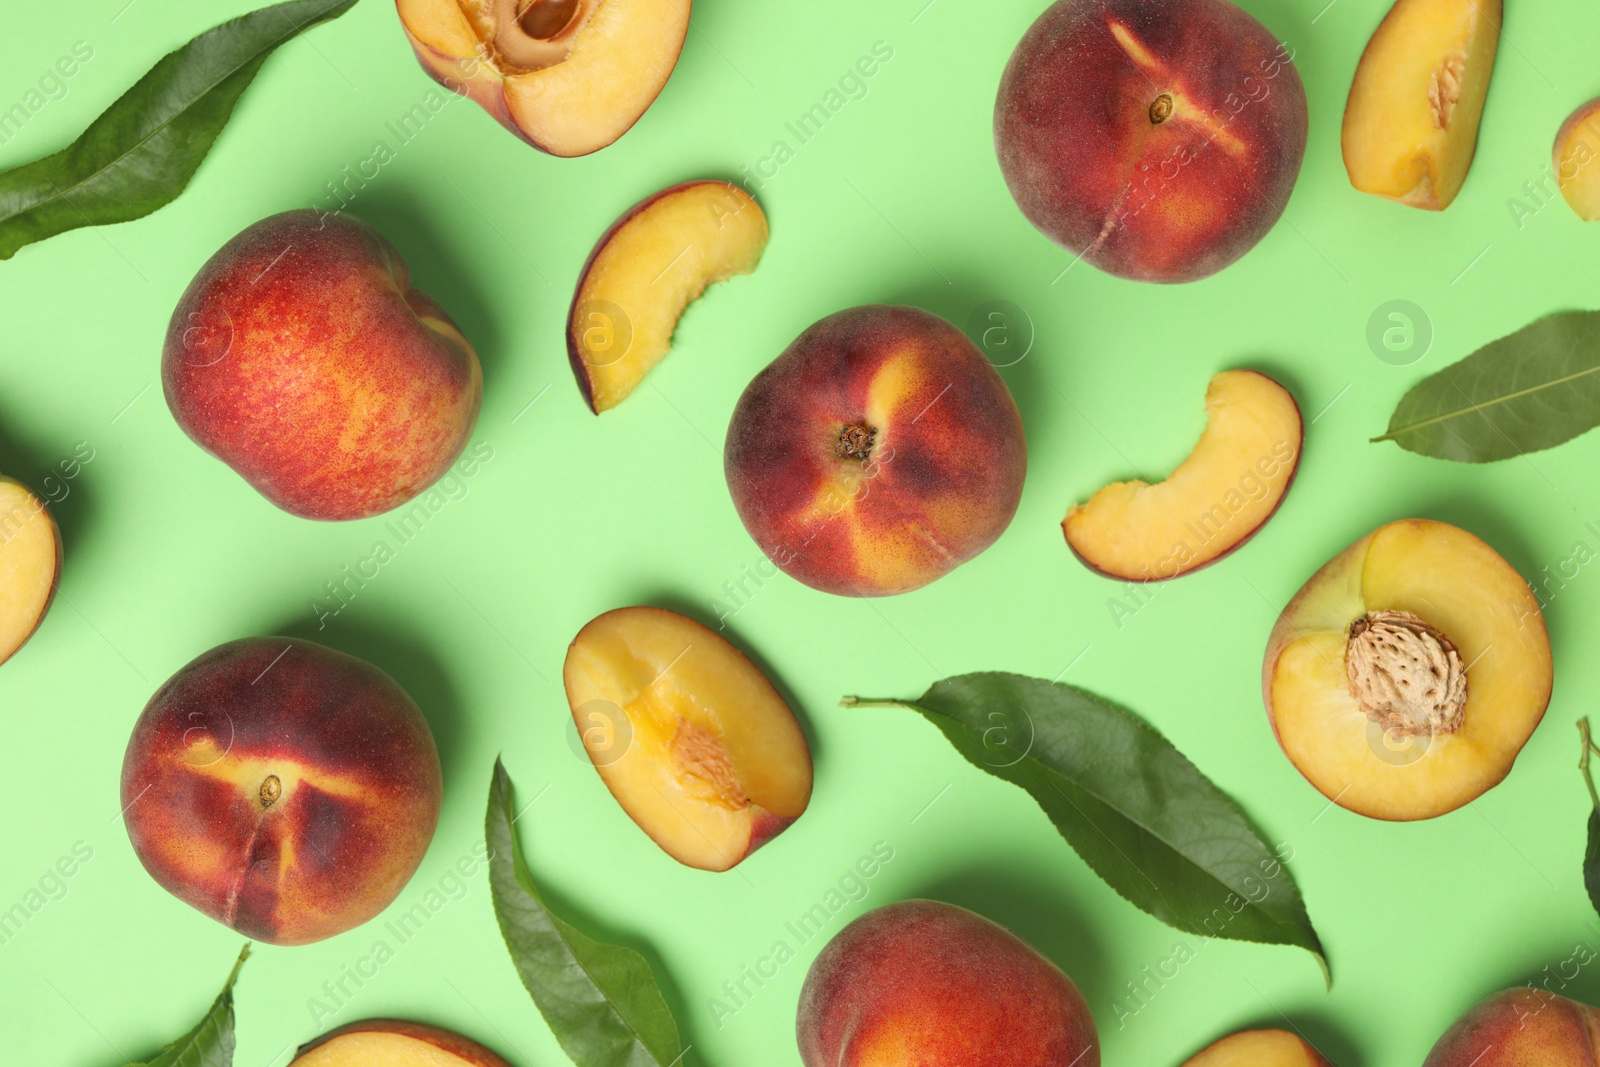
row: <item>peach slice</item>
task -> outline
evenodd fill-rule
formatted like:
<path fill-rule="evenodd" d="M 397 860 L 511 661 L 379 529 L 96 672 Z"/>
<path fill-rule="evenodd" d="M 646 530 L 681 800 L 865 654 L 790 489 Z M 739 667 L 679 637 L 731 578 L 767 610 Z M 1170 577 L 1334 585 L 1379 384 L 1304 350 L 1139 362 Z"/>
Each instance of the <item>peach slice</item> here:
<path fill-rule="evenodd" d="M 759 205 L 741 188 L 724 181 L 696 180 L 662 190 L 629 209 L 600 239 L 581 271 L 569 314 L 567 334 L 569 359 L 584 399 L 597 414 L 620 404 L 667 353 L 679 318 L 689 303 L 699 298 L 709 285 L 755 270 L 768 240 L 768 223 Z"/>
<path fill-rule="evenodd" d="M 396 0 L 401 23 L 423 68 L 444 86 L 476 101 L 507 129 L 538 149 L 562 157 L 582 156 L 610 145 L 630 129 L 656 99 L 675 67 L 687 33 L 692 0 Z"/>
<path fill-rule="evenodd" d="M 62 560 L 62 547 L 59 531 L 45 503 L 19 482 L 0 476 L 0 663 L 4 663 L 23 646 L 36 631 L 50 607 L 58 585 Z"/>
<path fill-rule="evenodd" d="M 1112 484 L 1098 491 L 1086 504 L 1072 506 L 1062 524 L 1068 545 L 1088 567 L 1108 576 L 1139 582 L 1172 578 L 1210 564 L 1243 544 L 1277 511 L 1296 473 L 1303 437 L 1302 417 L 1293 396 L 1273 379 L 1252 370 L 1231 370 L 1213 376 L 1206 393 L 1207 426 L 1193 452 L 1166 480 L 1153 485 L 1137 480 Z"/>
<path fill-rule="evenodd" d="M 1331 1067 L 1330 1063 L 1310 1044 L 1296 1035 L 1280 1030 L 1259 1030 L 1238 1032 L 1218 1040 L 1185 1062 L 1184 1067 Z"/>
<path fill-rule="evenodd" d="M 1397 0 L 1372 36 L 1359 63 L 1347 102 L 1342 131 L 1343 159 L 1354 188 L 1423 209 L 1441 210 L 1449 206 L 1461 189 L 1474 156 L 1480 121 L 1494 65 L 1502 19 L 1502 0 Z"/>
<path fill-rule="evenodd" d="M 793 712 L 764 675 L 735 647 L 700 623 L 656 607 L 628 607 L 607 612 L 585 625 L 570 645 L 563 669 L 565 688 L 582 742 L 602 779 L 628 815 L 669 855 L 687 865 L 709 871 L 728 870 L 790 825 L 806 810 L 813 785 L 810 749 Z"/>
<path fill-rule="evenodd" d="M 433 1027 L 401 1020 L 375 1019 L 355 1023 L 342 1027 L 301 1046 L 289 1067 L 509 1067 L 505 1060 L 490 1050 L 456 1033 Z"/>
<path fill-rule="evenodd" d="M 1586 220 L 1600 219 L 1600 166 L 1595 165 L 1600 153 L 1600 98 L 1584 104 L 1572 113 L 1559 129 L 1553 149 L 1554 165 L 1558 186 L 1565 200 L 1579 217 Z"/>
<path fill-rule="evenodd" d="M 1348 810 L 1384 820 L 1415 820 L 1444 814 L 1474 799 L 1503 779 L 1548 706 L 1553 679 L 1550 647 L 1538 602 L 1527 584 L 1493 549 L 1469 533 L 1442 522 L 1414 519 L 1390 523 L 1354 543 L 1315 574 L 1285 608 L 1269 638 L 1263 670 L 1263 698 L 1278 741 L 1296 768 L 1322 793 Z"/>

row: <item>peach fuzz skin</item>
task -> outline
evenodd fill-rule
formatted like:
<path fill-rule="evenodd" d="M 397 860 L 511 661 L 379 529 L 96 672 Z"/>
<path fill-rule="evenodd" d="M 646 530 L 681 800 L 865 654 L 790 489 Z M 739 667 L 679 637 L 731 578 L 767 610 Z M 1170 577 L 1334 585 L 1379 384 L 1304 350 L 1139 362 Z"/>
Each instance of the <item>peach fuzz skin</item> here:
<path fill-rule="evenodd" d="M 347 930 L 375 916 L 394 899 L 417 868 L 433 835 L 440 809 L 442 782 L 438 754 L 426 722 L 404 690 L 372 665 L 307 641 L 261 636 L 227 643 L 193 660 L 157 691 L 137 721 L 124 756 L 121 785 L 126 827 L 140 861 L 159 884 L 197 909 L 252 939 L 286 945 L 310 943 Z"/>
<path fill-rule="evenodd" d="M 300 1046 L 290 1067 L 380 1067 L 470 1067 L 510 1067 L 505 1060 L 485 1047 L 456 1033 L 431 1026 L 398 1019 L 372 1019 L 348 1024 Z"/>
<path fill-rule="evenodd" d="M 412 287 L 401 255 L 375 229 L 356 219 L 306 210 L 276 214 L 244 230 L 212 256 L 186 290 L 171 319 L 163 351 L 162 376 L 167 402 L 180 427 L 200 446 L 223 461 L 278 507 L 302 517 L 324 520 L 357 519 L 389 511 L 421 493 L 448 470 L 468 442 L 481 403 L 482 375 L 476 355 L 454 322 L 430 297 Z"/>
<path fill-rule="evenodd" d="M 1285 208 L 1302 163 L 1308 126 L 1305 92 L 1288 51 L 1254 18 L 1226 0 L 1058 0 L 1029 28 L 1005 69 L 995 109 L 994 136 L 1001 169 L 1016 202 L 1033 226 L 1075 255 L 1118 277 L 1155 282 L 1188 282 L 1208 276 L 1239 259 L 1273 227 Z"/>
<path fill-rule="evenodd" d="M 1543 990 L 1522 987 L 1502 991 L 1476 1005 L 1456 1021 L 1436 1043 L 1422 1067 L 1600 1067 L 1600 1010 Z"/>
<path fill-rule="evenodd" d="M 809 970 L 801 992 L 797 1020 L 798 1047 L 804 1067 L 1100 1067 L 1099 1043 L 1089 1006 L 1070 979 L 1050 961 L 1003 928 L 965 909 L 934 901 L 914 900 L 884 906 L 848 924 L 820 953 Z"/>
<path fill-rule="evenodd" d="M 725 444 L 725 472 L 735 507 L 751 536 L 778 567 L 812 588 L 845 596 L 883 596 L 917 589 L 977 555 L 1001 535 L 1017 510 L 1026 470 L 1026 446 L 1020 414 L 1002 379 L 959 329 L 930 313 L 910 307 L 865 306 L 836 313 L 811 326 L 750 383 L 736 406 Z"/>

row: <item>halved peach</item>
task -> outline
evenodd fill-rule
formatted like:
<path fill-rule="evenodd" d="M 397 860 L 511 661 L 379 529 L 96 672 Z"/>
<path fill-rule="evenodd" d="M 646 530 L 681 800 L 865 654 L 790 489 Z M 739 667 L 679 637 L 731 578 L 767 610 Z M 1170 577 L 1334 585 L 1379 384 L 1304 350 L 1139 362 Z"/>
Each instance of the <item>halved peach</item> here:
<path fill-rule="evenodd" d="M 1184 1067 L 1331 1067 L 1328 1061 L 1310 1044 L 1298 1036 L 1281 1030 L 1258 1030 L 1238 1032 L 1218 1040 L 1185 1062 Z"/>
<path fill-rule="evenodd" d="M 809 805 L 813 770 L 809 746 L 793 713 L 767 678 L 734 646 L 701 624 L 670 611 L 651 607 L 628 607 L 607 612 L 587 624 L 571 643 L 564 665 L 564 686 L 581 738 L 603 781 L 630 817 L 669 855 L 689 866 L 712 871 L 728 870 L 794 822 Z"/>
<path fill-rule="evenodd" d="M 402 1020 L 376 1019 L 349 1024 L 301 1046 L 289 1067 L 509 1067 L 505 1060 L 485 1047 L 458 1034 L 434 1027 Z"/>
<path fill-rule="evenodd" d="M 1579 217 L 1586 220 L 1600 219 L 1600 132 L 1600 99 L 1595 99 L 1581 106 L 1568 117 L 1558 131 L 1553 148 L 1554 165 L 1558 186 L 1565 200 Z"/>
<path fill-rule="evenodd" d="M 1278 741 L 1293 764 L 1322 794 L 1351 811 L 1388 821 L 1430 818 L 1463 806 L 1502 780 L 1546 710 L 1553 682 L 1551 652 L 1538 601 L 1523 578 L 1487 544 L 1465 531 L 1441 522 L 1413 519 L 1391 523 L 1362 538 L 1320 569 L 1285 608 L 1269 638 L 1263 670 L 1263 698 Z"/>
<path fill-rule="evenodd" d="M 62 547 L 59 531 L 46 505 L 26 487 L 13 479 L 0 477 L 0 664 L 4 662 L 19 650 L 36 631 L 50 607 L 58 585 L 62 560 Z"/>
<path fill-rule="evenodd" d="M 589 154 L 613 143 L 639 119 L 661 91 L 676 65 L 688 28 L 692 0 L 396 0 L 401 23 L 423 68 L 446 88 L 474 99 L 505 127 L 535 147 L 557 156 L 569 157 Z"/>
<path fill-rule="evenodd" d="M 1192 454 L 1165 480 L 1154 485 L 1138 480 L 1115 483 L 1098 491 L 1086 504 L 1072 506 L 1062 524 L 1068 546 L 1090 569 L 1132 582 L 1172 578 L 1207 565 L 1242 545 L 1275 513 L 1296 474 L 1303 438 L 1302 417 L 1293 396 L 1273 379 L 1251 370 L 1230 370 L 1213 376 L 1206 393 L 1207 424 Z"/>
<path fill-rule="evenodd" d="M 1494 65 L 1502 19 L 1502 0 L 1397 0 L 1372 36 L 1357 67 L 1343 120 L 1342 149 L 1349 178 L 1356 189 L 1424 209 L 1441 210 L 1449 206 L 1463 185 L 1474 156 L 1480 121 Z"/>
<path fill-rule="evenodd" d="M 580 389 L 596 414 L 620 404 L 667 353 L 678 321 L 687 305 L 700 297 L 709 285 L 755 270 L 769 238 L 768 223 L 759 205 L 739 187 L 724 181 L 695 180 L 664 189 L 631 208 L 603 234 L 581 271 L 569 314 L 567 334 L 569 359 Z"/>

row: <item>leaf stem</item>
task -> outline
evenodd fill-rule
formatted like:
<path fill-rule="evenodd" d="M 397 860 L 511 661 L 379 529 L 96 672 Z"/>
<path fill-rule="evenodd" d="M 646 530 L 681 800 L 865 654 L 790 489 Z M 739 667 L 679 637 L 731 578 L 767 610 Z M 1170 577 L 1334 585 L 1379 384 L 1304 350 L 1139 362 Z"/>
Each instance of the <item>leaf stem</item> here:
<path fill-rule="evenodd" d="M 854 696 L 843 696 L 840 701 L 840 706 L 848 708 L 865 707 L 904 707 L 908 706 L 905 701 L 891 698 L 865 698 Z"/>
<path fill-rule="evenodd" d="M 1577 724 L 1582 739 L 1583 747 L 1579 764 L 1579 768 L 1583 774 L 1594 808 L 1600 811 L 1600 792 L 1597 791 L 1590 768 L 1590 753 L 1600 752 L 1592 738 L 1588 718 L 1584 716 Z"/>

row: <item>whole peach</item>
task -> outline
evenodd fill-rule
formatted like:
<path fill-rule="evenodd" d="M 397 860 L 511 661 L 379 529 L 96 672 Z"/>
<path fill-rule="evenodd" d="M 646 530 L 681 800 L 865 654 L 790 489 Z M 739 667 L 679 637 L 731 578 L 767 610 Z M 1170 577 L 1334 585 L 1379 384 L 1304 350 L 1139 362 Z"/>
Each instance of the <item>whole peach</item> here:
<path fill-rule="evenodd" d="M 262 636 L 227 643 L 195 659 L 157 690 L 137 721 L 125 753 L 120 787 L 127 831 L 141 863 L 160 885 L 204 913 L 253 939 L 284 945 L 315 942 L 361 924 L 390 904 L 418 867 L 438 823 L 442 786 L 439 757 L 426 721 L 405 691 L 377 667 L 308 641 Z"/>
<path fill-rule="evenodd" d="M 1424 1060 L 1424 1067 L 1600 1067 L 1600 1010 L 1544 990 L 1522 987 L 1502 991 L 1475 1005 L 1446 1031 Z"/>
<path fill-rule="evenodd" d="M 167 402 L 180 427 L 206 450 L 224 461 L 274 504 L 298 516 L 329 521 L 377 515 L 414 498 L 444 474 L 465 448 L 480 408 L 483 381 L 477 356 L 454 322 L 430 297 L 410 286 L 408 269 L 394 247 L 372 227 L 351 217 L 304 210 L 277 214 L 247 228 L 215 253 L 187 288 L 170 321 L 163 353 L 162 377 Z"/>
<path fill-rule="evenodd" d="M 881 907 L 843 928 L 812 963 L 801 992 L 797 1022 L 798 1047 L 805 1067 L 880 1067 L 891 1064 L 933 1067 L 1100 1067 L 1099 1045 L 1090 1009 L 1074 984 L 1061 970 L 1007 930 L 965 909 L 941 902 L 914 900 Z"/>
<path fill-rule="evenodd" d="M 1282 214 L 1300 169 L 1307 138 L 1307 98 L 1290 54 L 1258 21 L 1227 0 L 1057 0 L 1028 30 L 1005 68 L 995 109 L 994 134 L 1001 170 L 1015 200 L 1029 221 L 1051 239 L 1102 270 L 1126 278 L 1157 282 L 1191 282 L 1229 266 L 1263 238 Z"/>
<path fill-rule="evenodd" d="M 922 587 L 980 553 L 1001 535 L 1017 510 L 1026 471 L 1025 437 L 1019 412 L 1001 377 L 960 330 L 933 314 L 911 307 L 866 306 L 835 313 L 808 328 L 746 388 L 735 409 L 725 443 L 725 473 L 735 507 L 749 533 L 777 567 L 813 588 L 842 595 L 878 597 Z"/>

